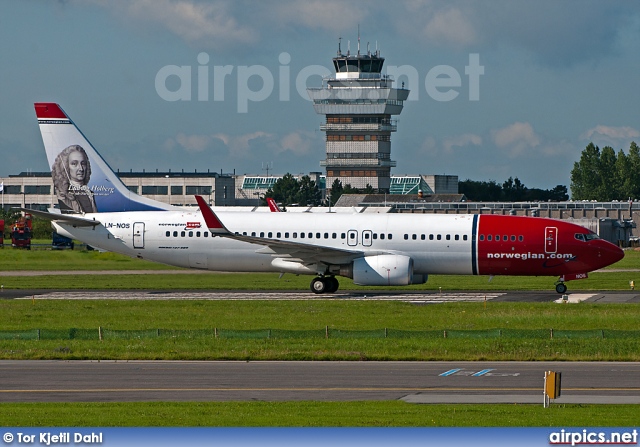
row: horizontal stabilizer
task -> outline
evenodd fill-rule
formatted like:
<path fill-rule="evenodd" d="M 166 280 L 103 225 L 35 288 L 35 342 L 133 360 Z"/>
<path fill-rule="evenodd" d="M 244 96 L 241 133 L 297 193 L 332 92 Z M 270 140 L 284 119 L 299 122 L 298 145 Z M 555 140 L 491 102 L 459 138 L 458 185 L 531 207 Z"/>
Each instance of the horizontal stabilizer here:
<path fill-rule="evenodd" d="M 24 208 L 17 208 L 24 212 L 28 213 L 40 218 L 54 222 L 66 224 L 78 227 L 94 227 L 100 225 L 100 221 L 93 219 L 89 219 L 67 214 L 52 213 L 44 211 L 41 211 Z"/>

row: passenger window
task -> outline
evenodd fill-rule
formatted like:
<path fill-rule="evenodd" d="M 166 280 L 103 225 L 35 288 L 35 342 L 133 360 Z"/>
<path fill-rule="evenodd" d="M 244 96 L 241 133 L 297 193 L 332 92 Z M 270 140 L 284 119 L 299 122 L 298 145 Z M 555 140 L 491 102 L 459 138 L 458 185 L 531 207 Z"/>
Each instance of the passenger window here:
<path fill-rule="evenodd" d="M 451 240 L 451 235 L 449 234 L 446 235 L 446 240 Z"/>
<path fill-rule="evenodd" d="M 171 231 L 167 231 L 165 234 L 166 237 L 169 237 L 171 233 L 169 232 Z"/>
<path fill-rule="evenodd" d="M 341 233 L 341 239 L 346 239 L 346 233 Z"/>
<path fill-rule="evenodd" d="M 375 240 L 377 240 L 377 233 L 373 233 L 372 238 Z"/>
<path fill-rule="evenodd" d="M 256 236 L 256 232 L 252 232 L 251 235 L 251 236 L 255 237 Z"/>
<path fill-rule="evenodd" d="M 466 235 L 463 235 L 463 240 L 466 241 L 468 240 L 468 235 L 464 234 Z"/>
<path fill-rule="evenodd" d="M 496 235 L 495 237 L 495 241 L 499 242 L 500 240 L 500 235 Z"/>
<path fill-rule="evenodd" d="M 277 238 L 281 238 L 281 232 L 277 232 L 276 235 Z"/>
<path fill-rule="evenodd" d="M 518 239 L 521 243 L 522 242 L 524 238 L 522 237 L 524 236 L 520 235 L 519 234 Z"/>
<path fill-rule="evenodd" d="M 454 237 L 457 242 L 460 238 L 458 234 L 456 234 L 455 237 Z"/>
<path fill-rule="evenodd" d="M 293 235 L 292 235 L 294 239 L 297 238 L 297 232 L 293 232 Z"/>
<path fill-rule="evenodd" d="M 305 238 L 305 233 L 303 232 L 300 233 L 300 238 Z"/>
<path fill-rule="evenodd" d="M 508 241 L 508 236 L 507 235 L 503 235 L 503 241 Z"/>
<path fill-rule="evenodd" d="M 432 234 L 429 235 L 429 240 L 434 240 L 434 235 Z"/>
<path fill-rule="evenodd" d="M 408 234 L 404 234 L 404 239 L 407 240 L 408 240 L 409 236 L 408 238 Z"/>
<path fill-rule="evenodd" d="M 479 239 L 480 241 L 484 241 L 484 235 L 480 235 Z M 490 237 L 489 235 L 488 237 Z"/>
<path fill-rule="evenodd" d="M 321 233 L 316 233 L 316 237 L 317 239 L 321 239 Z"/>
<path fill-rule="evenodd" d="M 176 231 L 174 231 L 173 234 L 174 237 L 178 237 L 178 232 Z"/>
<path fill-rule="evenodd" d="M 204 232 L 204 236 L 205 238 L 208 237 L 209 233 L 208 232 Z"/>
<path fill-rule="evenodd" d="M 332 239 L 337 239 L 337 233 L 332 233 Z"/>
<path fill-rule="evenodd" d="M 385 234 L 383 233 L 380 234 L 380 239 L 383 240 L 385 239 Z"/>
<path fill-rule="evenodd" d="M 285 238 L 289 238 L 289 232 L 285 232 Z"/>
<path fill-rule="evenodd" d="M 364 238 L 365 240 L 369 240 L 370 238 L 370 234 L 368 233 L 364 233 Z"/>
<path fill-rule="evenodd" d="M 425 234 L 421 234 L 421 240 L 425 240 L 426 238 Z"/>
<path fill-rule="evenodd" d="M 196 237 L 200 237 L 201 236 L 201 232 L 199 231 L 197 232 L 196 233 Z"/>
<path fill-rule="evenodd" d="M 185 237 L 186 234 L 185 231 L 182 231 L 181 233 L 181 237 Z"/>
<path fill-rule="evenodd" d="M 394 236 L 392 234 L 388 234 L 388 240 L 392 240 L 392 236 Z"/>
<path fill-rule="evenodd" d="M 439 233 L 436 238 L 438 239 L 436 240 L 441 240 L 442 238 L 442 237 Z"/>
<path fill-rule="evenodd" d="M 492 235 L 488 235 L 487 238 L 488 241 L 492 241 Z"/>
<path fill-rule="evenodd" d="M 511 241 L 514 242 L 515 242 L 516 238 L 516 237 L 515 235 L 511 235 Z"/>
<path fill-rule="evenodd" d="M 264 232 L 260 232 L 260 237 L 263 238 L 265 234 Z"/>
<path fill-rule="evenodd" d="M 273 234 L 272 232 L 268 232 L 268 238 L 272 238 Z"/>

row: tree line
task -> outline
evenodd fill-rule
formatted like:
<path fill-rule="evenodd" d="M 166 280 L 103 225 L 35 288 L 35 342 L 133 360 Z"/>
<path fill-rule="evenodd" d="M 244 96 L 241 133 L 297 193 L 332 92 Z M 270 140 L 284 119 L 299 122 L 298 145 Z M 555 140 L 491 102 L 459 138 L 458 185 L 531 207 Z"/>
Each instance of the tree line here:
<path fill-rule="evenodd" d="M 458 188 L 460 194 L 464 194 L 467 199 L 472 201 L 489 202 L 551 201 L 566 201 L 569 197 L 567 191 L 567 187 L 563 185 L 558 185 L 551 189 L 528 188 L 517 178 L 509 177 L 509 179 L 500 184 L 494 180 L 486 181 L 474 181 L 468 179 L 459 183 Z"/>
<path fill-rule="evenodd" d="M 311 180 L 309 176 L 305 175 L 298 180 L 289 173 L 277 180 L 272 188 L 268 189 L 261 201 L 264 206 L 266 203 L 266 198 L 272 198 L 279 204 L 284 207 L 291 205 L 306 206 L 329 206 L 335 204 L 342 194 L 373 194 L 377 192 L 370 184 L 363 188 L 354 188 L 349 184 L 343 185 L 339 179 L 335 179 L 331 186 L 329 195 L 326 200 L 322 201 L 322 193 L 315 181 Z"/>
<path fill-rule="evenodd" d="M 624 200 L 631 198 L 640 198 L 640 150 L 636 143 L 632 141 L 628 155 L 622 149 L 617 153 L 608 145 L 601 150 L 592 143 L 586 146 L 571 172 L 571 195 L 573 200 L 594 200 L 601 201 Z M 554 201 L 569 201 L 568 187 L 564 185 L 558 185 L 550 189 L 529 188 L 517 177 L 510 177 L 501 184 L 494 180 L 485 181 L 465 180 L 458 183 L 458 191 L 469 200 L 483 202 Z M 368 184 L 365 188 L 354 188 L 349 184 L 343 185 L 337 178 L 332 184 L 326 201 L 322 201 L 322 194 L 316 182 L 306 175 L 299 180 L 288 173 L 274 184 L 267 192 L 265 197 L 271 197 L 283 206 L 297 205 L 302 206 L 326 206 L 336 203 L 342 194 L 373 194 L 378 192 Z M 263 204 L 267 204 L 263 197 Z"/>
<path fill-rule="evenodd" d="M 571 174 L 571 191 L 573 200 L 589 200 L 606 201 L 636 199 L 640 199 L 640 150 L 636 142 L 631 142 L 628 155 L 621 149 L 617 154 L 611 146 L 605 146 L 602 150 L 591 142 L 582 153 L 579 161 L 575 162 Z"/>

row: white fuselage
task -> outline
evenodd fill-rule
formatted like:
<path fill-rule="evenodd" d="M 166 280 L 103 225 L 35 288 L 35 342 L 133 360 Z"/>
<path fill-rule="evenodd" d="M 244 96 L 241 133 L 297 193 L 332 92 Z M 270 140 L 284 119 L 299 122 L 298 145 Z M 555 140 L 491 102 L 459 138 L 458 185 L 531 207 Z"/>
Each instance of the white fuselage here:
<path fill-rule="evenodd" d="M 415 215 L 387 214 L 281 213 L 219 212 L 218 216 L 230 232 L 321 247 L 329 247 L 363 252 L 364 256 L 385 253 L 402 254 L 413 258 L 413 269 L 416 274 L 473 274 L 472 265 L 472 243 L 473 215 Z M 295 259 L 295 253 L 277 254 L 259 245 L 211 235 L 200 212 L 164 211 L 137 212 L 86 214 L 84 218 L 100 220 L 101 225 L 94 227 L 74 227 L 58 222 L 54 224 L 58 233 L 77 239 L 97 248 L 180 267 L 204 269 L 214 271 L 259 272 L 283 272 L 274 259 Z"/>

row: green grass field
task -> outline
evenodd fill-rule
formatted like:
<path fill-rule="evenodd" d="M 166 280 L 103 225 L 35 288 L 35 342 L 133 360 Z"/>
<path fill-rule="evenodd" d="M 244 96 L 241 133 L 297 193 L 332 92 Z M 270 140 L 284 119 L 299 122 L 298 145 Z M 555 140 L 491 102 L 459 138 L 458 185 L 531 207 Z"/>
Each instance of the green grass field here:
<path fill-rule="evenodd" d="M 560 305 L 551 303 L 474 303 L 417 306 L 406 303 L 339 300 L 222 302 L 206 301 L 86 301 L 2 300 L 0 296 L 0 330 L 91 328 L 101 327 L 124 330 L 145 329 L 199 329 L 216 327 L 238 329 L 278 328 L 304 330 L 326 327 L 356 330 L 385 328 L 455 330 L 511 329 L 545 329 L 584 330 L 597 329 L 638 330 L 640 306 L 601 304 Z M 548 410 L 539 405 L 414 405 L 397 402 L 268 402 L 140 403 L 0 403 L 0 426 L 525 426 L 638 426 L 640 420 L 636 405 L 553 405 Z M 297 339 L 293 340 L 184 338 L 165 339 L 103 340 L 0 340 L 0 359 L 193 359 L 437 360 L 640 360 L 640 341 L 633 339 L 562 338 L 545 340 L 486 338 L 433 340 L 411 339 Z M 5 288 L 186 289 L 262 289 L 307 290 L 310 277 L 266 275 L 204 274 L 172 275 L 169 267 L 107 253 L 79 251 L 25 251 L 5 249 L 0 252 L 0 270 L 128 270 L 167 269 L 164 275 L 101 275 L 24 277 L 8 276 L 0 278 Z M 438 290 L 548 290 L 553 294 L 553 278 L 497 277 L 490 283 L 486 277 L 432 276 L 427 284 L 408 288 L 434 293 Z M 570 290 L 629 290 L 629 280 L 640 281 L 639 272 L 592 273 L 589 279 L 569 283 Z M 628 251 L 625 259 L 611 268 L 640 269 L 640 252 Z M 341 279 L 341 289 L 359 290 L 350 281 Z"/>
<path fill-rule="evenodd" d="M 0 359 L 84 359 L 289 360 L 603 360 L 640 361 L 640 340 L 637 336 L 604 338 L 590 334 L 556 338 L 517 336 L 518 331 L 539 329 L 545 332 L 603 330 L 636 331 L 640 313 L 640 305 L 624 304 L 488 303 L 452 303 L 420 306 L 403 302 L 331 300 L 291 301 L 202 301 L 180 300 L 125 301 L 115 300 L 75 301 L 74 300 L 30 300 L 0 300 L 0 329 L 7 331 L 37 329 L 56 330 L 105 328 L 111 330 L 143 331 L 151 329 L 180 330 L 217 329 L 238 330 L 273 329 L 323 332 L 324 327 L 350 331 L 364 331 L 388 328 L 402 330 L 441 331 L 480 331 L 499 328 L 517 335 L 497 338 L 490 335 L 466 336 L 431 338 L 420 337 L 398 338 L 380 338 L 366 334 L 344 338 L 325 338 L 314 336 L 287 338 L 216 338 L 197 334 L 165 337 L 149 337 L 144 334 L 130 338 L 51 340 L 0 340 Z"/>
<path fill-rule="evenodd" d="M 634 427 L 640 425 L 640 413 L 635 405 L 552 405 L 545 409 L 541 405 L 418 405 L 395 401 L 373 401 L 369 402 L 194 402 L 104 403 L 0 404 L 1 425 L 21 427 L 31 426 L 40 427 L 64 426 L 93 427 L 197 426 L 232 427 L 463 427 L 581 427 L 589 426 Z"/>

